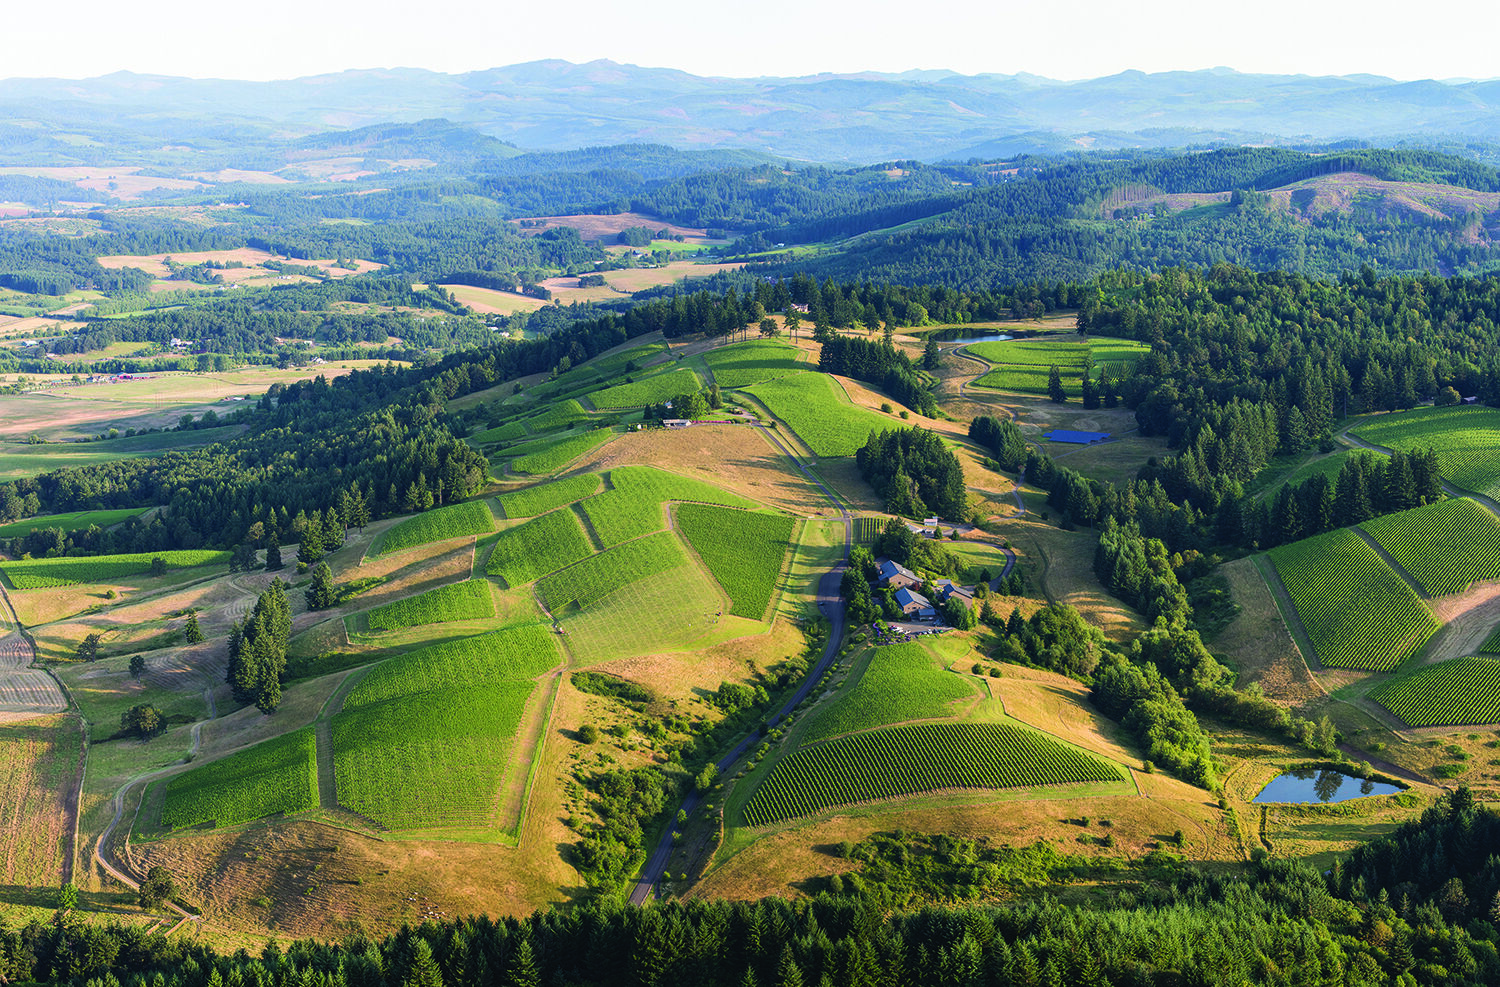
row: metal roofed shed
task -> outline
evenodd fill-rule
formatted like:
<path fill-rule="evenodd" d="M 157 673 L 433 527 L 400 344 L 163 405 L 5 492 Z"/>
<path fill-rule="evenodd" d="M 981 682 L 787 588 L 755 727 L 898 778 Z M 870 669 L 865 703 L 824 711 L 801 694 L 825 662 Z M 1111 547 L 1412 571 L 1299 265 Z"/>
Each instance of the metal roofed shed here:
<path fill-rule="evenodd" d="M 1072 444 L 1089 445 L 1109 440 L 1111 433 L 1058 429 L 1046 434 L 1042 437 L 1049 441 Z"/>

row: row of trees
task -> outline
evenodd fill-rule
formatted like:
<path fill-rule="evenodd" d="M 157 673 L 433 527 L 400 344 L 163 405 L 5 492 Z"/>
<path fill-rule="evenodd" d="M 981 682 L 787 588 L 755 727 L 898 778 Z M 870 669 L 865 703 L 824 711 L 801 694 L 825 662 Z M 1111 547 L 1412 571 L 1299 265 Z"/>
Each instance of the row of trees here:
<path fill-rule="evenodd" d="M 253 704 L 264 713 L 273 713 L 281 701 L 281 678 L 286 669 L 288 644 L 291 630 L 291 610 L 286 594 L 287 584 L 274 577 L 269 586 L 258 598 L 254 607 L 241 622 L 231 625 L 228 641 L 228 666 L 226 676 L 237 702 Z"/>

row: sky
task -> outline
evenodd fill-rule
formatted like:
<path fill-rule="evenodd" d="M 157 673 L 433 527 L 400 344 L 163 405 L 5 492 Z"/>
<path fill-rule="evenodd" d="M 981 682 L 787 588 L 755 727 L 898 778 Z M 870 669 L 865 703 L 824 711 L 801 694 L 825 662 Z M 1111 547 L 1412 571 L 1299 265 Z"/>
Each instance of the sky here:
<path fill-rule="evenodd" d="M 1391 0 L 1266 0 L 1250 6 L 1175 0 L 957 0 L 921 4 L 908 0 L 761 0 L 748 4 L 701 0 L 570 0 L 566 3 L 505 0 L 374 0 L 337 4 L 316 0 L 262 0 L 240 4 L 179 0 L 72 0 L 64 5 L 14 3 L 6 13 L 0 77 L 91 77 L 119 70 L 203 78 L 280 79 L 358 68 L 418 67 L 456 73 L 552 57 L 578 62 L 599 59 L 733 77 L 946 68 L 967 74 L 1027 72 L 1059 79 L 1094 78 L 1132 68 L 1149 72 L 1222 66 L 1246 72 L 1383 75 L 1398 79 L 1492 78 L 1500 74 L 1490 41 L 1500 28 L 1500 5 L 1488 0 L 1452 0 L 1429 18 Z"/>

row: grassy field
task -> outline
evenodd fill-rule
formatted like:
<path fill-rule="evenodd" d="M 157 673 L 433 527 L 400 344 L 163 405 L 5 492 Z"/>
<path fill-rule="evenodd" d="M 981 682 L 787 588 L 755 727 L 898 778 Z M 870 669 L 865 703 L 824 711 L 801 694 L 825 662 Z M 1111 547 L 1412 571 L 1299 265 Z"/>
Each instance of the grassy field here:
<path fill-rule="evenodd" d="M 1051 365 L 1080 371 L 1091 364 L 1089 343 L 1081 339 L 1036 339 L 1031 340 L 988 341 L 971 344 L 966 348 L 983 359 L 996 364 L 1039 367 L 1045 372 Z"/>
<path fill-rule="evenodd" d="M 764 617 L 783 565 L 795 525 L 795 520 L 787 516 L 743 511 L 696 503 L 684 503 L 675 511 L 678 527 L 732 601 L 731 614 L 757 620 Z"/>
<path fill-rule="evenodd" d="M 367 626 L 373 631 L 387 630 L 438 623 L 493 617 L 495 612 L 490 586 L 484 580 L 470 580 L 439 587 L 416 596 L 394 601 L 372 609 L 366 613 Z"/>
<path fill-rule="evenodd" d="M 409 518 L 387 530 L 370 554 L 384 554 L 403 550 L 427 543 L 455 538 L 490 533 L 495 527 L 493 514 L 485 501 L 477 500 L 435 508 Z"/>
<path fill-rule="evenodd" d="M 946 789 L 1033 787 L 1077 782 L 1117 780 L 1125 776 L 1123 767 L 1029 729 L 998 723 L 939 723 L 894 727 L 854 735 L 800 749 L 779 762 L 745 805 L 745 819 L 752 827 L 813 814 L 830 807 Z"/>
<path fill-rule="evenodd" d="M 596 493 L 601 487 L 602 479 L 599 475 L 591 473 L 568 477 L 548 483 L 525 488 L 500 495 L 496 498 L 506 518 L 520 518 L 537 516 Z"/>
<path fill-rule="evenodd" d="M 902 421 L 853 405 L 829 375 L 816 372 L 797 372 L 746 389 L 763 402 L 773 415 L 785 422 L 817 456 L 850 456 L 866 442 L 871 432 L 902 427 Z"/>
<path fill-rule="evenodd" d="M 1441 596 L 1462 592 L 1475 582 L 1500 578 L 1500 519 L 1471 499 L 1457 498 L 1395 514 L 1375 518 L 1360 525 L 1432 596 Z"/>
<path fill-rule="evenodd" d="M 14 588 L 21 590 L 63 586 L 80 583 L 99 583 L 149 572 L 155 559 L 162 559 L 169 570 L 189 568 L 227 563 L 231 554 L 225 551 L 203 550 L 176 550 L 147 553 L 7 561 L 0 562 L 0 571 Z"/>
<path fill-rule="evenodd" d="M 531 450 L 513 460 L 511 466 L 516 472 L 531 475 L 543 475 L 556 472 L 569 463 L 614 437 L 615 433 L 609 428 L 601 428 L 553 439 L 539 440 Z"/>
<path fill-rule="evenodd" d="M 1280 457 L 1274 460 L 1249 483 L 1245 485 L 1245 494 L 1257 497 L 1268 492 L 1274 493 L 1286 484 L 1300 484 L 1319 475 L 1327 476 L 1332 483 L 1348 459 L 1360 455 L 1374 455 L 1371 453 L 1345 449 L 1326 455 L 1319 455 L 1309 458 L 1305 453 Z"/>
<path fill-rule="evenodd" d="M 708 350 L 702 354 L 716 381 L 722 389 L 740 388 L 770 380 L 807 367 L 803 351 L 795 346 L 780 342 L 754 340 Z"/>
<path fill-rule="evenodd" d="M 169 431 L 129 437 L 82 442 L 47 442 L 39 444 L 0 441 L 0 481 L 30 477 L 55 470 L 157 455 L 169 451 L 182 451 L 200 448 L 232 437 L 240 431 L 240 426 L 226 426 L 217 428 L 185 431 Z"/>
<path fill-rule="evenodd" d="M 1324 666 L 1378 670 L 1394 669 L 1417 651 L 1438 628 L 1437 620 L 1416 594 L 1354 531 L 1341 529 L 1272 550 L 1269 556 L 1293 601 L 1320 660 Z"/>
<path fill-rule="evenodd" d="M 944 669 L 941 661 L 920 641 L 873 649 L 856 685 L 840 697 L 836 704 L 820 712 L 810 724 L 803 739 L 810 742 L 868 729 L 918 720 L 940 718 L 953 714 L 956 702 L 975 699 L 975 688 L 963 677 Z"/>
<path fill-rule="evenodd" d="M 54 889 L 63 882 L 64 864 L 73 847 L 68 795 L 76 780 L 83 738 L 77 717 L 61 714 L 0 723 L 0 884 Z"/>
<path fill-rule="evenodd" d="M 160 819 L 164 828 L 177 829 L 205 824 L 221 827 L 246 822 L 276 813 L 296 813 L 319 805 L 314 734 L 306 727 L 191 770 L 168 781 Z"/>
<path fill-rule="evenodd" d="M 1458 406 L 1442 408 L 1426 408 L 1373 418 L 1352 430 L 1353 434 L 1369 442 L 1404 452 L 1434 448 L 1438 453 L 1443 475 L 1459 487 L 1492 497 L 1500 496 L 1500 409 L 1476 406 Z"/>
<path fill-rule="evenodd" d="M 572 509 L 560 509 L 527 521 L 515 527 L 505 529 L 497 536 L 493 550 L 486 565 L 486 574 L 501 577 L 509 587 L 520 586 L 591 556 L 595 550 Z"/>
<path fill-rule="evenodd" d="M 1371 698 L 1381 703 L 1413 727 L 1490 724 L 1500 722 L 1500 660 L 1482 657 L 1461 657 L 1424 667 L 1386 682 L 1371 692 Z"/>
<path fill-rule="evenodd" d="M 627 466 L 611 470 L 609 474 L 610 490 L 583 501 L 582 506 L 602 544 L 607 548 L 663 528 L 666 521 L 662 505 L 670 501 L 695 502 L 754 509 L 755 503 L 707 482 L 646 466 Z"/>
<path fill-rule="evenodd" d="M 682 394 L 699 392 L 703 385 L 696 372 L 685 368 L 680 368 L 600 390 L 589 396 L 596 409 L 626 409 L 664 402 Z"/>
<path fill-rule="evenodd" d="M 143 513 L 146 508 L 127 508 L 111 510 L 96 510 L 37 516 L 9 523 L 0 526 L 0 538 L 11 538 L 21 536 L 40 529 L 55 528 L 65 531 L 85 530 L 93 525 L 107 528 Z"/>
<path fill-rule="evenodd" d="M 528 433 L 524 424 L 519 421 L 513 421 L 505 424 L 469 435 L 467 441 L 476 447 L 512 442 L 525 437 Z"/>

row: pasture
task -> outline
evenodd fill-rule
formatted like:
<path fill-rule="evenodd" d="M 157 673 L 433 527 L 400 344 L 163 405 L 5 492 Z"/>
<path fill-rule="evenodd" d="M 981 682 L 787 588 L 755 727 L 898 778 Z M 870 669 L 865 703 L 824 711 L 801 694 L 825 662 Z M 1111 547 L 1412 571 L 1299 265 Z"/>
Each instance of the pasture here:
<path fill-rule="evenodd" d="M 207 824 L 215 828 L 239 824 L 277 813 L 294 813 L 316 807 L 319 800 L 314 733 L 305 727 L 179 774 L 166 783 L 161 812 L 162 827 L 172 830 Z"/>
<path fill-rule="evenodd" d="M 413 597 L 403 598 L 371 609 L 365 615 L 367 627 L 373 631 L 391 630 L 414 626 L 493 617 L 495 613 L 494 601 L 489 584 L 482 580 L 469 580 L 464 582 L 442 586 Z"/>
<path fill-rule="evenodd" d="M 573 510 L 559 509 L 504 530 L 497 536 L 485 570 L 488 575 L 501 577 L 509 587 L 520 586 L 591 556 L 594 548 Z"/>
<path fill-rule="evenodd" d="M 830 376 L 817 372 L 800 371 L 746 388 L 747 392 L 759 399 L 773 415 L 787 424 L 815 455 L 822 456 L 850 456 L 867 441 L 870 433 L 902 427 L 902 420 L 856 406 Z"/>
<path fill-rule="evenodd" d="M 484 500 L 475 500 L 432 509 L 408 518 L 387 530 L 372 548 L 371 555 L 385 554 L 400 551 L 428 543 L 456 538 L 486 534 L 495 529 L 494 515 Z"/>
<path fill-rule="evenodd" d="M 1443 596 L 1462 592 L 1475 582 L 1500 578 L 1500 519 L 1471 499 L 1458 498 L 1372 519 L 1360 525 L 1431 596 Z"/>
<path fill-rule="evenodd" d="M 78 718 L 63 714 L 0 723 L 0 884 L 55 888 L 63 882 L 65 864 L 74 847 L 71 825 L 70 794 L 78 779 L 82 741 Z"/>
<path fill-rule="evenodd" d="M 975 689 L 969 680 L 946 669 L 924 643 L 915 641 L 872 649 L 856 684 L 841 695 L 835 704 L 821 711 L 809 725 L 803 739 L 809 743 L 859 731 L 917 720 L 937 719 L 954 715 L 958 703 L 976 698 Z"/>
<path fill-rule="evenodd" d="M 1420 408 L 1406 412 L 1374 417 L 1352 429 L 1352 434 L 1370 443 L 1405 452 L 1434 448 L 1438 454 L 1442 475 L 1458 487 L 1492 497 L 1500 496 L 1500 409 L 1478 406 Z"/>
<path fill-rule="evenodd" d="M 1370 693 L 1371 697 L 1413 727 L 1474 725 L 1500 722 L 1500 660 L 1483 657 L 1460 657 L 1418 669 L 1384 683 Z"/>
<path fill-rule="evenodd" d="M 506 518 L 521 518 L 537 516 L 582 499 L 599 491 L 602 481 L 599 474 L 589 473 L 569 477 L 501 494 L 496 499 Z"/>
<path fill-rule="evenodd" d="M 731 614 L 755 620 L 763 619 L 781 572 L 795 525 L 794 519 L 783 515 L 750 512 L 696 503 L 683 503 L 675 512 L 678 527 L 732 601 Z"/>

